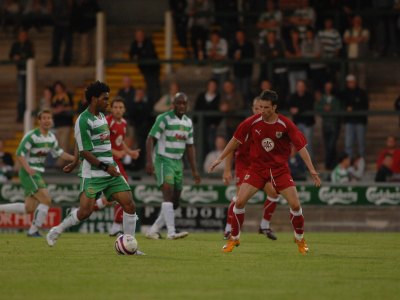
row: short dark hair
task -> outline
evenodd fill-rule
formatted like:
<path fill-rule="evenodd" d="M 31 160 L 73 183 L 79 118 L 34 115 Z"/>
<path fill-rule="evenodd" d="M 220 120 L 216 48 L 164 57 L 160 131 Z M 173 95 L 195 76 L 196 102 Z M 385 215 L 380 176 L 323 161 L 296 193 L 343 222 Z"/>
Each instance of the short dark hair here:
<path fill-rule="evenodd" d="M 123 103 L 124 106 L 127 106 L 125 105 L 125 101 L 122 97 L 118 96 L 115 96 L 117 97 L 114 97 L 111 103 L 111 108 L 114 104 L 115 103 Z"/>
<path fill-rule="evenodd" d="M 110 89 L 108 85 L 104 83 L 99 81 L 95 81 L 88 86 L 87 87 L 85 91 L 85 98 L 90 105 L 92 97 L 98 97 L 103 93 L 109 93 L 110 91 Z"/>
<path fill-rule="evenodd" d="M 40 120 L 43 114 L 50 114 L 52 117 L 52 113 L 50 109 L 44 109 L 40 111 L 39 111 L 37 115 L 37 119 Z"/>
<path fill-rule="evenodd" d="M 276 92 L 272 90 L 263 90 L 259 96 L 259 99 L 262 100 L 267 101 L 271 101 L 272 105 L 278 105 L 278 96 Z"/>

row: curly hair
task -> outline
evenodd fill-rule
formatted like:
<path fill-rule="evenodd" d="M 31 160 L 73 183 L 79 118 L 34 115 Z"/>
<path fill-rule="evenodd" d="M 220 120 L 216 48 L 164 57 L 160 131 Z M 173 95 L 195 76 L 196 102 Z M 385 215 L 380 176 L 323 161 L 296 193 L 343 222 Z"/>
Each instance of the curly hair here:
<path fill-rule="evenodd" d="M 91 103 L 92 97 L 98 97 L 103 93 L 109 93 L 110 91 L 110 89 L 108 85 L 104 83 L 99 81 L 95 81 L 88 86 L 87 87 L 85 91 L 85 95 L 86 99 L 89 104 Z"/>

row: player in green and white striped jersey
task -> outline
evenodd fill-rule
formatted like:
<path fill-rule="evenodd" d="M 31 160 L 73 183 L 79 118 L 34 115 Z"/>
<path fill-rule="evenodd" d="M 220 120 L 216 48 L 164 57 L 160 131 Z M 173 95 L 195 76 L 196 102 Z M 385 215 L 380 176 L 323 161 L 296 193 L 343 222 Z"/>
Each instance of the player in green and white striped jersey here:
<path fill-rule="evenodd" d="M 157 180 L 157 185 L 161 187 L 164 200 L 162 204 L 160 214 L 146 236 L 151 239 L 160 239 L 159 231 L 165 224 L 167 227 L 167 238 L 172 239 L 182 238 L 187 236 L 189 232 L 184 232 L 176 233 L 175 224 L 174 207 L 176 208 L 178 204 L 182 189 L 183 166 L 182 157 L 186 150 L 192 171 L 192 175 L 196 184 L 200 183 L 200 177 L 197 171 L 193 135 L 193 127 L 192 120 L 186 116 L 188 101 L 187 96 L 182 93 L 178 93 L 174 96 L 173 103 L 174 109 L 158 116 L 148 136 L 146 144 L 146 152 L 147 158 L 146 169 L 147 173 L 151 175 L 155 172 Z M 155 150 L 155 160 L 153 164 L 153 150 Z"/>
<path fill-rule="evenodd" d="M 19 169 L 19 176 L 25 195 L 25 204 L 21 203 L 16 203 L 0 205 L 0 211 L 5 212 L 22 214 L 35 212 L 33 220 L 28 232 L 28 237 L 39 237 L 41 236 L 38 230 L 43 224 L 45 220 L 51 203 L 51 198 L 41 174 L 45 171 L 44 164 L 48 153 L 51 153 L 53 157 L 61 157 L 62 159 L 72 161 L 74 157 L 60 149 L 56 137 L 50 130 L 53 124 L 52 113 L 48 110 L 43 110 L 38 115 L 38 119 L 39 127 L 28 132 L 22 139 L 16 152 L 17 159 L 22 167 Z"/>
<path fill-rule="evenodd" d="M 75 124 L 75 138 L 79 151 L 79 155 L 82 159 L 80 197 L 80 205 L 79 209 L 74 211 L 62 221 L 59 225 L 52 228 L 47 236 L 47 242 L 49 246 L 53 246 L 61 233 L 65 231 L 69 227 L 73 226 L 86 219 L 91 215 L 97 195 L 102 192 L 109 201 L 115 201 L 119 202 L 123 209 L 123 229 L 125 234 L 135 235 L 136 224 L 137 218 L 135 205 L 130 188 L 124 177 L 120 174 L 117 166 L 113 159 L 110 140 L 110 134 L 108 124 L 103 113 L 106 109 L 108 104 L 110 88 L 104 83 L 97 81 L 88 86 L 85 93 L 86 100 L 90 104 L 84 112 L 80 114 Z"/>

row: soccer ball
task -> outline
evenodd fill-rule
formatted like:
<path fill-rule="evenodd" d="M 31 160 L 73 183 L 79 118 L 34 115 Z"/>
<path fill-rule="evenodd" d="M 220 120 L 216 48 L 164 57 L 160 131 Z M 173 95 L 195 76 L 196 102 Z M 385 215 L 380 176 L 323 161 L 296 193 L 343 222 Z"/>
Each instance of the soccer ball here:
<path fill-rule="evenodd" d="M 115 242 L 115 249 L 118 255 L 133 255 L 136 253 L 138 246 L 137 240 L 131 235 L 127 234 L 123 234 L 118 237 Z"/>

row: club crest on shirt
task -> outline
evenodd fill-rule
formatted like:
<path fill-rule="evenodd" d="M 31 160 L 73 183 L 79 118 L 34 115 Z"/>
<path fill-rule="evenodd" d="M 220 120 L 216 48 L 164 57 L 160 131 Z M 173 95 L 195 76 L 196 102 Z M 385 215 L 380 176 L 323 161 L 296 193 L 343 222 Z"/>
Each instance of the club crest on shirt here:
<path fill-rule="evenodd" d="M 268 152 L 269 152 L 274 149 L 274 142 L 273 140 L 269 138 L 266 138 L 261 141 L 262 145 L 263 148 Z"/>
<path fill-rule="evenodd" d="M 284 132 L 277 131 L 276 134 L 276 138 L 278 138 L 278 139 L 282 137 L 283 133 Z"/>

